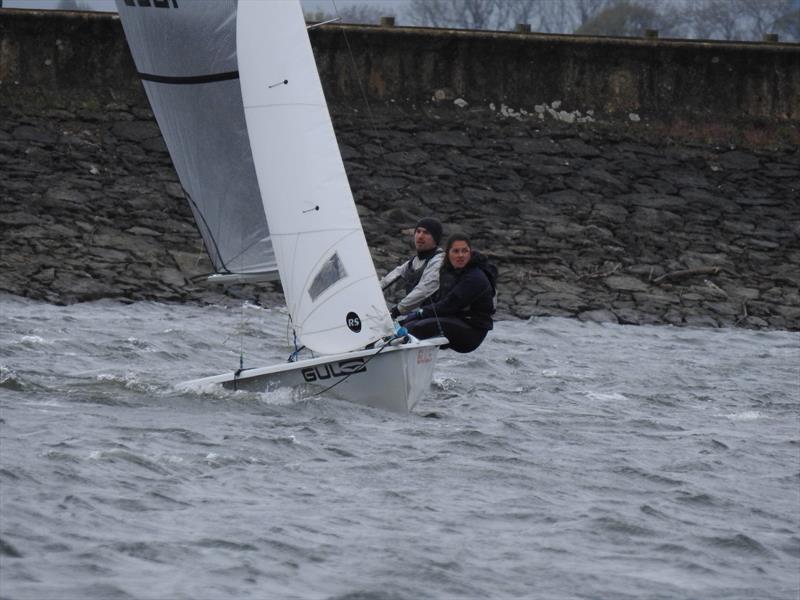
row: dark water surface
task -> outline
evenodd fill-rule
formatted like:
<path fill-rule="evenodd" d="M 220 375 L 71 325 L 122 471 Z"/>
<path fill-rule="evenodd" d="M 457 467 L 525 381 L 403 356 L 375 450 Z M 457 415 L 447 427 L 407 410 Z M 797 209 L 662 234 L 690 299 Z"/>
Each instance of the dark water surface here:
<path fill-rule="evenodd" d="M 558 319 L 500 323 L 484 346 L 471 356 L 444 352 L 430 396 L 409 416 L 400 416 L 331 399 L 300 400 L 284 389 L 271 394 L 179 389 L 177 382 L 237 368 L 241 349 L 248 367 L 286 359 L 286 316 L 282 311 L 100 302 L 62 308 L 5 296 L 0 306 L 0 599 L 448 598 L 637 598 L 735 599 L 800 598 L 800 335 L 783 332 L 609 326 Z"/>

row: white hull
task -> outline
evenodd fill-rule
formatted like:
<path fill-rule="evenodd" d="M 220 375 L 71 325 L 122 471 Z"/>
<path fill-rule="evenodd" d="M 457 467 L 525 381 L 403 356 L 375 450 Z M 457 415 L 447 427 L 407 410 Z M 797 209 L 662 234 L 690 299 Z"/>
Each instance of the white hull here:
<path fill-rule="evenodd" d="M 357 351 L 264 367 L 243 370 L 238 375 L 234 372 L 185 382 L 180 386 L 190 388 L 200 388 L 212 384 L 220 384 L 226 388 L 261 392 L 283 387 L 297 388 L 306 398 L 320 394 L 391 411 L 404 413 L 410 411 L 429 389 L 440 345 L 448 343 L 445 338 L 434 338 L 427 340 L 417 340 L 401 345 Z"/>

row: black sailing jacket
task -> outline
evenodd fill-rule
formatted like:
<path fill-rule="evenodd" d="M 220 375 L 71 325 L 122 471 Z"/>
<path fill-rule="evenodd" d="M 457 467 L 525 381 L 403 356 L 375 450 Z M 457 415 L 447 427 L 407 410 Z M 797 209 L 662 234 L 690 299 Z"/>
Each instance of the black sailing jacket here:
<path fill-rule="evenodd" d="M 484 330 L 490 330 L 494 327 L 491 315 L 494 311 L 494 290 L 488 278 L 480 266 L 486 259 L 476 251 L 473 251 L 470 261 L 463 269 L 455 270 L 446 258 L 441 270 L 439 289 L 432 302 L 423 306 L 421 318 L 452 316 L 460 318 L 473 327 Z"/>

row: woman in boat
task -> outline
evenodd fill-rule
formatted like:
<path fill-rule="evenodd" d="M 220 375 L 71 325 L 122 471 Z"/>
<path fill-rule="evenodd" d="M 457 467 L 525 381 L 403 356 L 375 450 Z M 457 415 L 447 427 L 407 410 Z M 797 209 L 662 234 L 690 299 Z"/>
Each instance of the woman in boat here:
<path fill-rule="evenodd" d="M 439 290 L 432 300 L 413 312 L 403 323 L 410 333 L 421 340 L 442 335 L 448 339 L 450 348 L 458 352 L 467 353 L 477 349 L 493 326 L 492 315 L 494 311 L 494 286 L 486 273 L 495 274 L 486 259 L 472 248 L 469 238 L 463 234 L 454 234 L 447 240 L 446 257 L 441 268 Z"/>

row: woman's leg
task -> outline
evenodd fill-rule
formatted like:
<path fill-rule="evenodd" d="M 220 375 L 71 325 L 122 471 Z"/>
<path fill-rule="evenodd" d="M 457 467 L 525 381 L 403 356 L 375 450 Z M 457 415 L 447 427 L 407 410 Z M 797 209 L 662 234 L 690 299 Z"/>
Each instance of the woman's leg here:
<path fill-rule="evenodd" d="M 464 353 L 472 352 L 481 344 L 488 331 L 473 328 L 460 319 L 453 317 L 443 317 L 439 319 L 429 318 L 409 322 L 406 327 L 410 333 L 419 339 L 426 339 L 443 334 L 449 341 L 449 347 L 457 352 Z"/>
<path fill-rule="evenodd" d="M 423 319 L 410 320 L 403 323 L 407 330 L 415 337 L 419 339 L 426 339 L 442 335 L 444 334 L 440 329 L 439 320 L 435 318 L 427 318 Z"/>

